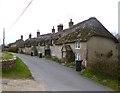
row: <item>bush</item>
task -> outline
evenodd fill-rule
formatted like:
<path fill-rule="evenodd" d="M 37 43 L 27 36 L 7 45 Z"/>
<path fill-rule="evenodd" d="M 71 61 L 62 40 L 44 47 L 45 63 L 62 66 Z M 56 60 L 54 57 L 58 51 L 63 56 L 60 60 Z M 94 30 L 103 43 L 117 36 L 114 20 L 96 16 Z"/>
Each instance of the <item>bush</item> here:
<path fill-rule="evenodd" d="M 18 47 L 9 47 L 8 50 L 10 52 L 16 52 L 17 54 L 18 50 Z"/>
<path fill-rule="evenodd" d="M 92 61 L 93 62 L 88 63 L 88 68 L 89 68 L 95 72 L 109 75 L 110 76 L 118 79 L 118 70 L 119 72 L 118 67 L 118 60 L 112 59 L 112 60 L 104 58 L 97 58 Z"/>

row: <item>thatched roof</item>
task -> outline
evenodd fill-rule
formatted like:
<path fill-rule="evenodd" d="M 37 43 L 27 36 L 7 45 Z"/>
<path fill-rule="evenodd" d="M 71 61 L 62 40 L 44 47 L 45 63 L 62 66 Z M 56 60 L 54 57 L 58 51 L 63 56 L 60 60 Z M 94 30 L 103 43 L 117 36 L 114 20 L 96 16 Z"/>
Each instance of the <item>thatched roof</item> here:
<path fill-rule="evenodd" d="M 25 45 L 26 47 L 37 46 L 37 39 L 35 38 L 27 38 L 29 39 L 25 40 Z"/>
<path fill-rule="evenodd" d="M 46 42 L 50 41 L 51 35 L 53 34 L 49 33 L 47 34 L 40 35 L 39 39 L 38 37 L 37 39 L 37 43 L 41 45 L 45 45 L 46 43 Z"/>
<path fill-rule="evenodd" d="M 97 19 L 92 17 L 93 18 L 89 18 L 89 19 L 79 23 L 73 26 L 71 27 L 73 28 L 68 29 L 65 31 L 65 35 L 62 36 L 64 37 L 59 38 L 56 43 L 57 44 L 70 43 L 74 42 L 78 40 L 84 42 L 86 42 L 90 37 L 94 36 L 98 36 L 107 38 L 112 39 L 116 42 L 118 42 L 118 40 L 104 27 Z"/>
<path fill-rule="evenodd" d="M 14 44 L 19 48 L 23 48 L 24 46 L 24 40 L 20 39 L 19 39 L 17 40 L 16 41 L 16 42 L 10 44 L 10 46 Z"/>
<path fill-rule="evenodd" d="M 89 18 L 89 19 L 82 22 L 76 24 L 71 27 L 55 33 L 50 33 L 41 35 L 37 38 L 30 38 L 26 40 L 24 44 L 26 45 L 24 46 L 30 47 L 31 45 L 34 46 L 32 45 L 37 45 L 39 44 L 44 46 L 45 45 L 51 45 L 52 40 L 54 41 L 56 45 L 58 45 L 66 43 L 72 43 L 78 40 L 82 42 L 87 42 L 85 41 L 89 40 L 90 37 L 94 36 L 98 36 L 108 38 L 114 40 L 116 42 L 118 42 L 118 40 L 103 26 L 96 18 L 93 17 Z"/>

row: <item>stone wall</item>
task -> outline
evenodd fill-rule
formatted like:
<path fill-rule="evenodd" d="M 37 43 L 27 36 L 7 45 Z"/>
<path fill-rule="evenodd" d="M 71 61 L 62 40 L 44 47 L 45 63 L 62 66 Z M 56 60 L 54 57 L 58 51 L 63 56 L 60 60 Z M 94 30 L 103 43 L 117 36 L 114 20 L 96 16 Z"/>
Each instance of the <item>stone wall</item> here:
<path fill-rule="evenodd" d="M 32 51 L 32 47 L 25 47 L 24 51 L 23 49 L 24 53 L 25 53 L 30 55 Z"/>
<path fill-rule="evenodd" d="M 4 60 L 0 60 L 0 66 L 2 66 L 2 70 L 7 70 L 12 68 L 16 66 L 16 57 L 12 58 L 14 59 Z"/>
<path fill-rule="evenodd" d="M 57 58 L 62 59 L 62 53 L 61 48 L 62 50 L 62 45 L 55 45 L 54 48 L 54 52 L 53 52 Z"/>
<path fill-rule="evenodd" d="M 38 53 L 42 53 L 42 56 L 46 55 L 45 54 L 44 47 L 46 46 L 40 46 L 40 45 L 36 47 L 38 51 Z"/>

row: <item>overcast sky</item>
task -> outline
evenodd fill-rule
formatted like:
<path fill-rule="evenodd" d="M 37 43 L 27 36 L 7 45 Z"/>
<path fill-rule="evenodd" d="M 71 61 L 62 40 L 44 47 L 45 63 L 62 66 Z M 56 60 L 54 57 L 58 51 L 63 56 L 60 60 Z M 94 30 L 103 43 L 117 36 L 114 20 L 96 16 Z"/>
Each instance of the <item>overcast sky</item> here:
<path fill-rule="evenodd" d="M 15 21 L 23 11 L 28 4 L 31 0 L 0 0 L 0 43 L 2 43 L 2 36 L 3 28 L 5 28 L 6 32 L 5 31 L 6 35 L 5 42 L 6 44 L 14 42 L 18 39 L 20 39 L 20 36 L 23 35 L 25 41 L 26 40 L 31 32 L 32 36 L 32 37 L 36 37 L 36 33 L 39 29 L 41 34 L 51 33 L 51 30 L 54 25 L 57 33 L 57 26 L 60 22 L 61 23 L 64 25 L 64 28 L 68 28 L 68 23 L 72 17 L 74 24 L 81 22 L 91 17 L 96 17 L 109 31 L 113 33 L 116 32 L 117 34 L 118 30 L 118 1 L 120 0 L 34 0 L 17 22 L 14 24 Z"/>

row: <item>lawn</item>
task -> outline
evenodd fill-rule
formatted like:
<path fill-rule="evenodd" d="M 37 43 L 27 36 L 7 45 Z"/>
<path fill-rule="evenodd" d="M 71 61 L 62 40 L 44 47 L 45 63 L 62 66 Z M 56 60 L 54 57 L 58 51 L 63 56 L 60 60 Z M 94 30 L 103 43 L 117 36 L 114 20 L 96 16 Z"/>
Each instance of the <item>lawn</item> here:
<path fill-rule="evenodd" d="M 120 84 L 120 80 L 119 82 L 118 80 L 111 77 L 102 73 L 98 73 L 91 71 L 93 70 L 86 69 L 82 71 L 81 70 L 80 74 L 85 77 L 89 78 L 105 86 L 109 87 L 114 90 L 118 92 L 120 92 L 120 87 L 117 86 Z"/>
<path fill-rule="evenodd" d="M 12 59 L 13 58 L 13 54 L 12 54 L 8 52 L 0 52 L 0 60 L 5 60 Z"/>
<path fill-rule="evenodd" d="M 27 67 L 22 61 L 21 59 L 17 57 L 16 60 L 16 67 L 13 68 L 9 70 L 6 70 L 2 71 L 2 77 L 5 78 L 15 79 L 19 79 L 32 78 L 30 71 Z"/>

